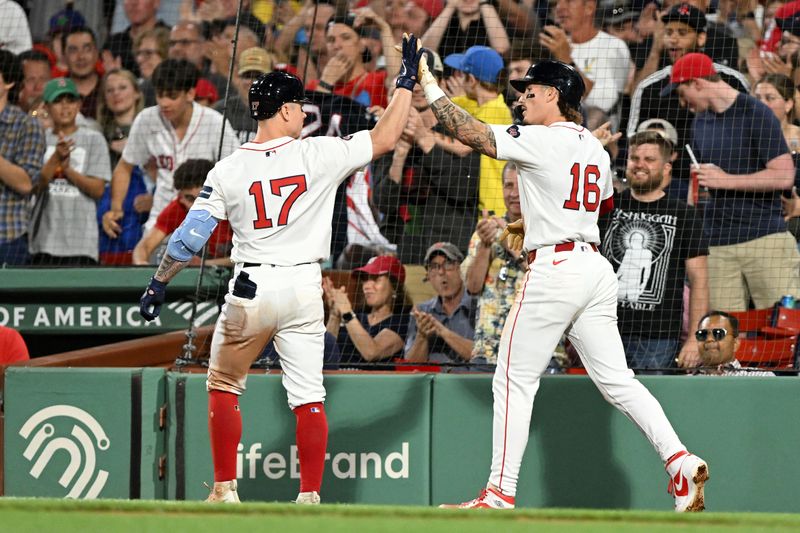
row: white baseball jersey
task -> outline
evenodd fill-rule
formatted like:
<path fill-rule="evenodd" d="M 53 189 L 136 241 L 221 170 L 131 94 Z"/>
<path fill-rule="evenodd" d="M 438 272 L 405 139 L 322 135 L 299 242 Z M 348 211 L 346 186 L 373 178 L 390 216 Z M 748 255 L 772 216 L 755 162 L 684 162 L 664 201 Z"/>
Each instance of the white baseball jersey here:
<path fill-rule="evenodd" d="M 192 114 L 189 125 L 183 139 L 179 141 L 171 123 L 162 116 L 157 105 L 145 109 L 137 115 L 132 125 L 122 158 L 130 164 L 144 167 L 150 159 L 154 159 L 157 169 L 156 188 L 154 194 L 153 205 L 146 225 L 147 229 L 153 227 L 158 216 L 177 194 L 173 184 L 173 174 L 176 168 L 188 159 L 207 159 L 213 161 L 218 161 L 219 138 L 223 123 L 223 116 L 212 109 L 193 103 Z M 226 120 L 225 133 L 222 146 L 221 158 L 231 154 L 239 145 L 232 127 Z"/>
<path fill-rule="evenodd" d="M 614 194 L 610 170 L 610 160 L 601 143 L 586 129 L 571 122 L 557 122 L 547 126 L 491 126 L 496 140 L 498 159 L 514 161 L 518 166 L 521 209 L 525 220 L 524 248 L 528 251 L 555 244 L 576 241 L 600 244 L 598 224 L 600 203 Z"/>
<path fill-rule="evenodd" d="M 365 130 L 344 138 L 317 137 L 300 140 L 286 137 L 262 143 L 246 143 L 232 154 L 219 162 L 209 174 L 202 191 L 191 209 L 205 209 L 218 219 L 228 219 L 234 232 L 232 258 L 235 263 L 248 262 L 288 266 L 323 260 L 330 255 L 331 225 L 336 189 L 345 178 L 371 161 L 373 152 L 370 134 Z"/>

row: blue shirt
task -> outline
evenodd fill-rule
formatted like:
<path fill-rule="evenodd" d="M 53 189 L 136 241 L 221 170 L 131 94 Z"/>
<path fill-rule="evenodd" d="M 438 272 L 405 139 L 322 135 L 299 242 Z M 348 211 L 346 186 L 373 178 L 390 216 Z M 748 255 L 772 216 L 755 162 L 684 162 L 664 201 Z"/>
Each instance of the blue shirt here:
<path fill-rule="evenodd" d="M 11 163 L 20 167 L 24 170 L 35 186 L 42 166 L 46 144 L 43 130 L 35 118 L 29 116 L 16 106 L 7 104 L 0 114 L 0 155 Z M 0 243 L 12 241 L 26 233 L 28 225 L 29 196 L 20 194 L 0 181 Z"/>
<path fill-rule="evenodd" d="M 727 173 L 734 175 L 751 174 L 765 169 L 767 162 L 789 151 L 778 120 L 770 109 L 753 97 L 742 93 L 728 109 L 721 113 L 709 111 L 698 113 L 694 120 L 692 145 L 699 162 L 715 164 Z M 704 228 L 711 247 L 741 243 L 771 234 L 787 231 L 781 210 L 780 191 L 754 192 L 712 189 L 705 209 Z"/>
<path fill-rule="evenodd" d="M 417 306 L 418 310 L 430 314 L 439 321 L 448 329 L 467 339 L 474 339 L 475 326 L 478 308 L 478 295 L 470 296 L 464 286 L 460 303 L 452 315 L 448 315 L 443 309 L 441 297 L 437 296 L 423 302 Z M 434 335 L 429 338 L 429 347 L 428 360 L 432 362 L 465 362 L 440 336 Z M 417 335 L 416 322 L 415 318 L 411 316 L 408 327 L 408 333 L 404 352 L 408 353 Z"/>

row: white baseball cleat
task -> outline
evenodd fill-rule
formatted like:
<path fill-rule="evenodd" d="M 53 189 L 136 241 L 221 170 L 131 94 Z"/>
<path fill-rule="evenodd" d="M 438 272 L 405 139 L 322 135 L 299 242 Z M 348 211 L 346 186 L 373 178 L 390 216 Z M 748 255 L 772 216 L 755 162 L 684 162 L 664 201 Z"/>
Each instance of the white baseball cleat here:
<path fill-rule="evenodd" d="M 230 481 L 220 482 L 215 482 L 213 488 L 206 486 L 212 491 L 205 501 L 207 503 L 240 503 L 237 490 L 237 483 L 235 479 Z"/>
<path fill-rule="evenodd" d="M 297 499 L 293 502 L 297 504 L 310 505 L 320 505 L 320 497 L 317 491 L 313 491 L 311 492 L 299 492 Z"/>
<path fill-rule="evenodd" d="M 665 468 L 669 476 L 668 492 L 673 495 L 675 501 L 674 506 L 676 512 L 700 512 L 705 509 L 704 500 L 704 484 L 709 478 L 709 472 L 707 462 L 685 450 L 671 457 Z"/>
<path fill-rule="evenodd" d="M 438 508 L 461 509 L 498 509 L 509 510 L 515 508 L 515 497 L 504 495 L 498 490 L 491 487 L 487 487 L 481 491 L 478 497 L 472 500 L 459 504 L 441 504 Z"/>

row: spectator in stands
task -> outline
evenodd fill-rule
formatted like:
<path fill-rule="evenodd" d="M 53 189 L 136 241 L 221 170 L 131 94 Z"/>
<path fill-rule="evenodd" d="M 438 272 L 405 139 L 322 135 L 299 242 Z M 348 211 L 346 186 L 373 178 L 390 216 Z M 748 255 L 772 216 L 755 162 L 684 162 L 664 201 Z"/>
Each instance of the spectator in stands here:
<path fill-rule="evenodd" d="M 309 80 L 318 79 L 321 72 L 328 60 L 328 55 L 326 43 L 326 33 L 328 21 L 336 14 L 336 8 L 331 0 L 320 0 L 316 2 L 307 0 L 300 12 L 286 23 L 274 42 L 274 51 L 281 60 L 291 62 L 294 69 L 300 73 L 305 73 L 305 79 Z M 295 42 L 298 46 L 295 52 L 294 48 Z"/>
<path fill-rule="evenodd" d="M 393 256 L 384 255 L 374 257 L 365 265 L 352 271 L 352 275 L 360 277 L 365 307 L 370 311 L 355 312 L 344 287 L 335 287 L 329 277 L 323 278 L 323 289 L 330 313 L 327 325 L 327 332 L 338 336 L 338 344 L 343 365 L 353 364 L 360 365 L 388 360 L 402 354 L 409 321 L 407 299 L 404 286 L 406 273 L 402 263 Z"/>
<path fill-rule="evenodd" d="M 699 363 L 695 341 L 689 339 L 681 346 L 680 339 L 683 310 L 684 279 L 689 279 L 689 324 L 696 324 L 708 309 L 707 239 L 703 236 L 701 214 L 683 201 L 667 197 L 664 192 L 671 170 L 672 144 L 656 131 L 644 131 L 630 137 L 626 174 L 629 187 L 614 199 L 614 209 L 603 225 L 602 251 L 616 270 L 619 281 L 617 317 L 628 363 L 633 370 L 659 373 L 664 369 L 671 368 L 677 357 L 678 366 L 693 367 Z"/>
<path fill-rule="evenodd" d="M 453 102 L 476 118 L 488 124 L 508 124 L 512 122 L 511 112 L 505 103 L 499 76 L 504 67 L 503 59 L 495 50 L 482 46 L 472 46 L 462 54 L 454 54 L 444 58 L 444 64 L 455 70 L 454 82 L 449 85 Z M 494 211 L 499 217 L 505 213 L 502 190 L 502 175 L 504 162 L 481 154 L 480 162 L 479 209 Z M 472 151 L 468 146 L 457 143 L 460 149 L 454 153 L 462 156 Z"/>
<path fill-rule="evenodd" d="M 517 167 L 513 162 L 507 162 L 503 172 L 503 195 L 506 208 L 505 215 L 501 217 L 491 215 L 485 210 L 470 241 L 468 256 L 461 265 L 462 274 L 466 281 L 467 294 L 478 296 L 478 314 L 475 328 L 472 361 L 476 363 L 476 357 L 482 363 L 496 364 L 502 330 L 524 276 L 527 270 L 525 262 L 521 257 L 521 251 L 508 248 L 507 243 L 498 240 L 500 234 L 505 226 L 520 219 L 521 215 Z"/>
<path fill-rule="evenodd" d="M 445 4 L 444 0 L 396 0 L 387 4 L 387 19 L 392 29 L 394 40 L 400 42 L 404 33 L 420 36 L 424 35 L 432 22 L 442 12 Z"/>
<path fill-rule="evenodd" d="M 149 261 L 153 254 L 165 239 L 174 232 L 183 221 L 190 208 L 201 191 L 208 173 L 215 165 L 211 161 L 203 159 L 188 159 L 177 168 L 174 175 L 174 185 L 177 190 L 177 195 L 164 209 L 159 215 L 154 227 L 150 228 L 136 245 L 133 251 L 132 261 L 134 265 L 145 265 L 156 264 L 158 261 Z M 232 235 L 230 226 L 227 221 L 223 220 L 218 225 L 208 242 L 207 265 L 233 266 L 230 257 Z M 196 257 L 192 259 L 192 264 L 200 264 L 200 259 Z"/>
<path fill-rule="evenodd" d="M 392 79 L 399 69 L 398 54 L 392 41 L 391 29 L 383 19 L 372 13 L 367 17 L 352 12 L 342 17 L 336 17 L 329 21 L 326 36 L 329 59 L 319 79 L 309 83 L 309 89 L 336 94 L 350 98 L 366 106 L 376 106 L 384 107 L 388 104 L 386 79 Z M 361 39 L 362 25 L 372 23 L 379 26 L 388 41 L 392 43 L 388 48 L 384 47 L 387 61 L 387 70 L 367 71 L 364 65 L 371 55 Z"/>
<path fill-rule="evenodd" d="M 541 60 L 550 58 L 550 52 L 536 43 L 525 39 L 516 39 L 511 43 L 511 48 L 508 54 L 507 71 L 507 80 L 522 79 L 525 75 L 529 67 L 533 64 Z M 508 83 L 505 89 L 505 95 L 506 103 L 510 108 L 514 107 L 521 93 L 517 91 Z"/>
<path fill-rule="evenodd" d="M 96 69 L 99 58 L 99 54 L 94 33 L 88 28 L 71 28 L 61 39 L 67 66 L 69 70 L 69 78 L 73 81 L 81 96 L 81 105 L 80 112 L 86 117 L 95 117 L 97 113 L 97 106 L 99 95 L 100 75 Z"/>
<path fill-rule="evenodd" d="M 143 96 L 133 73 L 126 70 L 110 70 L 104 77 L 101 83 L 101 97 L 98 107 L 98 121 L 109 148 L 111 168 L 115 168 L 124 150 L 134 119 L 143 108 Z M 101 230 L 99 238 L 99 259 L 101 264 L 112 265 L 130 265 L 132 250 L 142 235 L 142 225 L 146 221 L 152 202 L 152 195 L 148 191 L 147 183 L 152 184 L 152 178 L 145 176 L 142 167 L 136 166 L 132 172 L 130 185 L 123 204 L 125 214 L 121 222 L 121 236 L 113 240 Z M 110 185 L 106 187 L 97 207 L 98 228 L 102 228 L 102 214 L 110 209 L 111 195 Z"/>
<path fill-rule="evenodd" d="M 465 176 L 477 177 L 479 173 L 479 154 L 470 150 L 464 157 L 452 153 L 450 146 L 456 142 L 443 134 L 441 127 L 430 108 L 420 87 L 416 86 L 413 91 L 411 115 L 404 133 L 393 152 L 375 161 L 372 166 L 373 190 L 373 201 L 382 214 L 381 231 L 391 242 L 397 244 L 401 260 L 410 264 L 422 264 L 430 242 L 452 242 L 461 250 L 466 250 L 474 223 L 477 218 L 478 179 L 464 179 Z M 433 61 L 429 61 L 438 77 L 444 67 L 438 56 L 432 53 Z"/>
<path fill-rule="evenodd" d="M 661 19 L 665 25 L 663 44 L 656 38 L 645 70 L 658 65 L 664 50 L 670 64 L 648 76 L 640 82 L 633 93 L 627 131 L 627 137 L 632 136 L 642 122 L 654 118 L 664 119 L 674 126 L 678 134 L 677 146 L 679 157 L 673 164 L 672 183 L 665 191 L 667 195 L 685 200 L 689 199 L 689 167 L 691 162 L 683 147 L 691 141 L 692 114 L 689 109 L 681 105 L 677 94 L 661 95 L 661 91 L 669 84 L 669 79 L 674 63 L 687 54 L 699 51 L 706 41 L 705 18 L 702 12 L 692 5 L 682 3 L 672 7 Z M 725 82 L 742 92 L 749 92 L 749 86 L 745 76 L 734 69 L 721 64 L 714 64 L 715 69 Z"/>
<path fill-rule="evenodd" d="M 218 33 L 212 35 L 209 39 L 206 46 L 205 55 L 209 63 L 210 72 L 216 73 L 227 82 L 228 74 L 233 53 L 233 40 L 238 38 L 236 53 L 234 64 L 238 64 L 239 56 L 244 50 L 260 46 L 262 41 L 255 32 L 245 26 L 240 27 L 237 34 L 235 19 L 227 20 Z M 224 94 L 225 87 L 217 87 L 219 94 Z"/>
<path fill-rule="evenodd" d="M 185 60 L 193 64 L 200 71 L 200 77 L 206 78 L 213 83 L 219 93 L 223 93 L 227 84 L 227 78 L 210 71 L 210 64 L 206 59 L 205 54 L 207 42 L 204 37 L 202 28 L 198 23 L 182 20 L 172 27 L 170 32 L 168 58 Z"/>
<path fill-rule="evenodd" d="M 35 103 L 41 101 L 42 96 L 45 84 L 51 79 L 51 75 L 49 58 L 43 52 L 36 50 L 29 50 L 19 55 L 18 59 L 21 63 L 23 76 L 18 101 L 19 107 L 26 112 L 32 111 Z"/>
<path fill-rule="evenodd" d="M 702 368 L 699 373 L 711 375 L 740 376 L 774 376 L 774 373 L 766 371 L 752 371 L 743 369 L 735 355 L 740 343 L 738 336 L 738 319 L 723 311 L 713 310 L 706 313 L 698 323 L 695 335 Z"/>
<path fill-rule="evenodd" d="M 28 21 L 24 11 L 17 1 L 6 0 L 0 0 L 0 49 L 9 51 L 16 55 L 20 54 L 31 49 L 33 45 Z"/>
<path fill-rule="evenodd" d="M 251 118 L 248 102 L 249 89 L 255 79 L 261 75 L 273 70 L 273 58 L 264 48 L 255 47 L 244 50 L 239 56 L 238 69 L 232 81 L 235 91 L 229 94 L 228 101 L 218 101 L 214 107 L 220 114 L 227 109 L 227 115 L 240 143 L 249 142 L 255 135 L 258 123 Z"/>
<path fill-rule="evenodd" d="M 738 69 L 739 65 L 739 46 L 736 38 L 727 31 L 725 21 L 718 18 L 720 17 L 708 17 L 708 10 L 712 0 L 688 0 L 688 3 L 700 10 L 706 16 L 707 22 L 706 30 L 707 34 L 707 40 L 703 51 L 715 62 L 734 69 Z"/>
<path fill-rule="evenodd" d="M 636 6 L 629 0 L 617 0 L 614 4 L 606 7 L 605 14 L 603 18 L 603 30 L 609 34 L 622 40 L 628 47 L 632 61 L 637 71 L 643 67 L 646 61 L 652 41 L 645 38 L 639 30 L 637 22 L 641 14 L 641 9 Z M 635 87 L 635 83 L 630 91 L 625 92 L 629 94 Z M 601 1 L 600 5 L 606 3 Z"/>
<path fill-rule="evenodd" d="M 411 362 L 462 363 L 472 360 L 473 351 L 473 341 L 478 298 L 469 294 L 465 289 L 460 269 L 464 256 L 454 244 L 446 242 L 439 242 L 432 245 L 428 250 L 425 257 L 425 263 L 428 281 L 432 284 L 437 295 L 430 299 L 417 305 L 413 310 L 405 346 L 405 359 Z"/>
<path fill-rule="evenodd" d="M 487 0 L 450 0 L 436 18 L 422 37 L 422 41 L 426 47 L 436 51 L 443 57 L 460 52 L 471 46 L 489 46 L 502 55 L 510 49 L 510 41 L 503 20 L 499 17 L 495 3 Z"/>
<path fill-rule="evenodd" d="M 48 31 L 49 41 L 48 43 L 55 56 L 56 60 L 51 72 L 52 77 L 60 77 L 67 76 L 69 72 L 63 41 L 64 36 L 74 29 L 87 27 L 86 21 L 82 14 L 76 10 L 67 8 L 57 13 L 50 18 Z"/>
<path fill-rule="evenodd" d="M 47 150 L 35 189 L 36 201 L 33 207 L 29 229 L 32 264 L 55 266 L 83 266 L 96 264 L 98 260 L 98 233 L 95 202 L 102 196 L 106 184 L 111 176 L 108 148 L 102 135 L 92 129 L 80 126 L 75 122 L 82 102 L 76 84 L 69 78 L 55 78 L 46 84 L 43 97 L 53 123 L 53 129 L 46 131 Z"/>
<path fill-rule="evenodd" d="M 555 11 L 556 25 L 545 25 L 539 36 L 540 43 L 550 51 L 554 59 L 573 65 L 578 69 L 584 79 L 586 89 L 584 105 L 598 108 L 613 116 L 633 69 L 628 48 L 623 41 L 600 30 L 596 25 L 597 0 L 558 0 Z M 618 125 L 618 115 L 615 120 Z"/>
<path fill-rule="evenodd" d="M 163 60 L 167 59 L 169 48 L 169 39 L 170 31 L 167 27 L 158 26 L 158 27 L 145 31 L 138 35 L 135 40 L 133 46 L 133 53 L 138 69 L 138 74 L 140 78 L 150 80 L 155 69 Z"/>
<path fill-rule="evenodd" d="M 749 95 L 741 93 L 721 79 L 709 57 L 703 54 L 695 53 L 686 55 L 676 62 L 671 72 L 671 83 L 663 92 L 676 91 L 682 103 L 695 113 L 692 146 L 700 164 L 697 171 L 699 186 L 709 188 L 710 198 L 705 210 L 704 228 L 709 240 L 709 270 L 711 307 L 741 312 L 747 308 L 751 297 L 756 308 L 770 307 L 784 294 L 800 294 L 800 257 L 793 237 L 787 230 L 781 211 L 780 191 L 792 188 L 794 180 L 794 164 L 778 120 L 768 108 Z"/>
<path fill-rule="evenodd" d="M 22 79 L 21 67 L 16 56 L 5 50 L 0 50 L 0 265 L 23 265 L 29 263 L 28 244 L 28 218 L 30 194 L 37 182 L 45 147 L 44 133 L 36 119 L 28 115 L 11 103 L 17 101 L 17 90 Z"/>
<path fill-rule="evenodd" d="M 160 5 L 160 0 L 126 0 L 123 4 L 124 13 L 130 24 L 124 31 L 110 35 L 104 46 L 104 54 L 109 54 L 117 68 L 123 68 L 132 72 L 138 76 L 144 76 L 139 70 L 139 58 L 134 55 L 134 42 L 145 32 L 158 28 L 170 29 L 163 21 L 157 19 L 157 12 Z"/>
<path fill-rule="evenodd" d="M 800 127 L 794 124 L 795 87 L 791 79 L 781 74 L 768 74 L 754 85 L 752 95 L 771 109 L 780 122 L 784 137 L 791 152 L 797 152 L 800 148 Z"/>
<path fill-rule="evenodd" d="M 0 366 L 6 365 L 17 362 L 25 361 L 29 359 L 29 354 L 28 349 L 24 340 L 20 333 L 13 329 L 4 326 L 0 326 Z"/>
<path fill-rule="evenodd" d="M 217 153 L 224 118 L 217 112 L 194 102 L 198 71 L 192 63 L 182 60 L 168 59 L 158 66 L 153 75 L 153 83 L 159 105 L 142 110 L 134 120 L 127 143 L 112 176 L 111 207 L 103 216 L 103 229 L 110 238 L 117 238 L 121 230 L 118 222 L 124 214 L 123 204 L 130 182 L 130 177 L 134 167 L 147 165 L 151 158 L 155 160 L 157 168 L 156 189 L 152 207 L 145 229 L 153 227 L 159 214 L 174 197 L 177 191 L 173 188 L 173 173 L 175 168 L 190 158 L 208 159 L 214 161 L 229 154 L 239 146 L 230 124 L 225 125 L 221 153 Z"/>

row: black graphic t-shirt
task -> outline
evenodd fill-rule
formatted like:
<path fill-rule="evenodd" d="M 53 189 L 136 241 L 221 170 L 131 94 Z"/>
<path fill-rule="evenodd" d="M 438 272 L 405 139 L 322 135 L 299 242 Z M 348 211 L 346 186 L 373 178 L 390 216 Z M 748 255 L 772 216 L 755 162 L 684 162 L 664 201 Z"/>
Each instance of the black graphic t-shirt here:
<path fill-rule="evenodd" d="M 687 259 L 708 254 L 707 239 L 704 234 L 702 214 L 696 209 L 679 200 L 666 196 L 654 202 L 645 203 L 634 199 L 629 190 L 615 196 L 615 210 L 601 223 L 602 251 L 615 269 L 618 279 L 618 322 L 620 333 L 624 336 L 632 335 L 650 338 L 678 338 L 681 327 L 683 291 Z"/>

